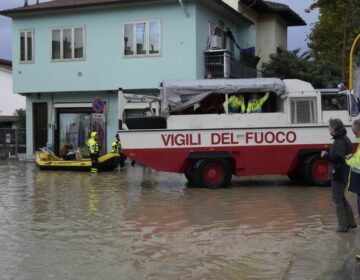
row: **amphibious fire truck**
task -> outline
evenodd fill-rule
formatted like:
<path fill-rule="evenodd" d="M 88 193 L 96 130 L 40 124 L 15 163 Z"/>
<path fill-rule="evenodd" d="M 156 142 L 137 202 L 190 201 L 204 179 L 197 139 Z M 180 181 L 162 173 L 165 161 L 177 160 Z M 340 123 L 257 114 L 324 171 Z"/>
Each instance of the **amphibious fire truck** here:
<path fill-rule="evenodd" d="M 156 102 L 156 108 L 160 107 L 160 115 L 131 118 L 123 118 L 123 105 L 119 110 L 120 128 L 119 133 L 124 154 L 134 160 L 144 165 L 160 171 L 184 173 L 191 185 L 214 188 L 228 186 L 232 176 L 268 175 L 275 174 L 287 175 L 294 180 L 303 179 L 310 185 L 328 185 L 329 163 L 320 156 L 321 150 L 328 150 L 332 142 L 328 129 L 328 121 L 332 118 L 340 118 L 347 128 L 349 137 L 354 144 L 355 139 L 351 131 L 351 123 L 359 114 L 358 102 L 351 92 L 344 90 L 315 90 L 310 83 L 294 79 L 283 80 L 272 78 L 259 78 L 257 79 L 221 79 L 193 80 L 174 80 L 164 81 L 160 90 L 160 98 L 149 103 L 149 112 Z M 262 113 L 229 113 L 222 103 L 232 95 L 242 93 L 247 104 L 251 93 L 263 94 L 268 91 L 271 95 L 262 108 Z M 119 91 L 119 102 L 123 102 L 123 92 Z"/>

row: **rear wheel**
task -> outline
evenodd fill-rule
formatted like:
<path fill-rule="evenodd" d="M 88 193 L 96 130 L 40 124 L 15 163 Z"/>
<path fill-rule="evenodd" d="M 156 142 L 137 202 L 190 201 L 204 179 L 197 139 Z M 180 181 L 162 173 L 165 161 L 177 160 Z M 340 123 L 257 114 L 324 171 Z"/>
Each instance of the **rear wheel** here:
<path fill-rule="evenodd" d="M 223 159 L 205 159 L 198 161 L 195 165 L 194 173 L 194 177 L 196 181 L 200 186 L 204 187 L 213 188 L 224 187 L 228 185 L 231 179 L 232 173 L 231 175 L 231 170 L 229 162 Z"/>
<path fill-rule="evenodd" d="M 305 177 L 308 184 L 319 186 L 327 186 L 330 184 L 329 175 L 329 162 L 321 157 L 318 153 L 307 158 L 305 162 Z"/>

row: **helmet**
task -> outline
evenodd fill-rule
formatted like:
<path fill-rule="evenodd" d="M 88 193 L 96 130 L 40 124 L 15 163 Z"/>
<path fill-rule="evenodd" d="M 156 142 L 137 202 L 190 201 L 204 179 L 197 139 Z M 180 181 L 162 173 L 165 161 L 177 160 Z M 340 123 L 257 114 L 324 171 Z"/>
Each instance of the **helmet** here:
<path fill-rule="evenodd" d="M 93 138 L 97 136 L 98 133 L 96 132 L 91 132 L 90 136 Z"/>

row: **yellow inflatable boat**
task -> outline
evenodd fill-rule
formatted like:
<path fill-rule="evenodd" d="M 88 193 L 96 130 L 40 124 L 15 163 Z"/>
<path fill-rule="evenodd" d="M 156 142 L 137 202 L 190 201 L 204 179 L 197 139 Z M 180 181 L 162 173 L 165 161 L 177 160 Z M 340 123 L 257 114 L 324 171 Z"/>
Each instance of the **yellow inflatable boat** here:
<path fill-rule="evenodd" d="M 84 159 L 80 161 L 74 160 L 65 160 L 48 151 L 42 151 L 36 155 L 36 163 L 38 167 L 42 170 L 52 170 L 75 171 L 90 171 L 91 167 L 91 158 Z M 112 170 L 119 166 L 120 159 L 120 155 L 117 153 L 107 153 L 106 155 L 100 156 L 98 160 L 99 166 L 99 171 L 107 171 Z"/>

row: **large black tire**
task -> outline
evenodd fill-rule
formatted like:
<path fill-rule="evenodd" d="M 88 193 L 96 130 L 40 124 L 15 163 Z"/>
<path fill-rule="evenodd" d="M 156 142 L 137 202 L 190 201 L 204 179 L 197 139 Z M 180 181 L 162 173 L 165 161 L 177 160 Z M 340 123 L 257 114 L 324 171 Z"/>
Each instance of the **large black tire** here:
<path fill-rule="evenodd" d="M 302 163 L 300 163 L 298 167 L 296 169 L 289 173 L 287 175 L 292 182 L 297 183 L 303 183 L 305 182 L 304 169 L 304 164 Z"/>
<path fill-rule="evenodd" d="M 300 176 L 297 171 L 294 171 L 288 174 L 287 175 L 292 182 L 297 183 L 301 183 L 303 181 L 303 177 Z"/>
<path fill-rule="evenodd" d="M 184 174 L 188 182 L 188 186 L 191 187 L 195 187 L 199 186 L 199 182 L 197 180 L 195 176 L 194 162 L 192 161 L 188 163 L 188 165 L 187 169 Z"/>
<path fill-rule="evenodd" d="M 161 129 L 166 128 L 166 121 L 163 117 L 157 116 L 149 116 L 147 117 L 132 117 L 126 118 L 125 122 L 127 127 L 130 129 Z"/>
<path fill-rule="evenodd" d="M 226 187 L 230 182 L 232 176 L 231 169 L 229 162 L 223 159 L 203 159 L 198 161 L 197 161 L 194 167 L 194 174 L 195 182 L 193 183 L 198 183 L 202 187 L 213 188 Z"/>
<path fill-rule="evenodd" d="M 305 177 L 306 181 L 309 185 L 322 186 L 329 186 L 330 184 L 329 173 L 329 162 L 321 157 L 320 154 L 315 154 L 311 156 L 310 156 L 306 159 L 304 163 L 305 165 Z"/>

